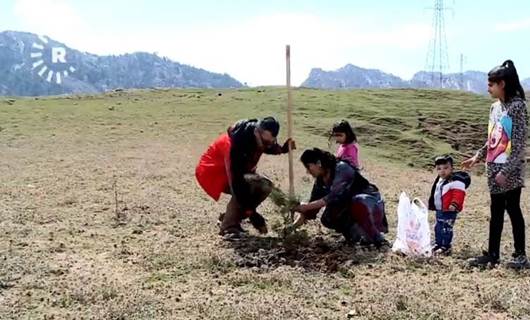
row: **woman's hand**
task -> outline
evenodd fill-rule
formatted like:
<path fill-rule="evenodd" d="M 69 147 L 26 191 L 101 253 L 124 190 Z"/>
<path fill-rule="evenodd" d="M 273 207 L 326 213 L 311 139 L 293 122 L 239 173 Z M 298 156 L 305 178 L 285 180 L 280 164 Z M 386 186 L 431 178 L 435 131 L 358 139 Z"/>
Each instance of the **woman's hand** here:
<path fill-rule="evenodd" d="M 294 212 L 298 212 L 302 214 L 308 211 L 307 209 L 308 207 L 307 203 L 300 203 L 299 205 L 294 208 L 293 209 Z"/>
<path fill-rule="evenodd" d="M 472 168 L 478 161 L 478 160 L 477 156 L 472 156 L 474 157 L 470 158 L 469 159 L 462 162 L 461 165 L 463 169 L 468 170 Z"/>
<path fill-rule="evenodd" d="M 507 183 L 507 177 L 503 174 L 500 172 L 496 175 L 495 180 L 495 181 L 499 186 L 504 187 Z"/>
<path fill-rule="evenodd" d="M 314 210 L 320 210 L 321 208 L 326 206 L 326 203 L 323 198 L 319 200 L 313 201 L 309 203 L 302 203 L 293 209 L 293 211 L 298 212 L 305 214 Z"/>
<path fill-rule="evenodd" d="M 300 213 L 293 223 L 292 227 L 295 228 L 297 228 L 302 225 L 305 224 L 306 220 L 304 214 L 302 213 Z"/>

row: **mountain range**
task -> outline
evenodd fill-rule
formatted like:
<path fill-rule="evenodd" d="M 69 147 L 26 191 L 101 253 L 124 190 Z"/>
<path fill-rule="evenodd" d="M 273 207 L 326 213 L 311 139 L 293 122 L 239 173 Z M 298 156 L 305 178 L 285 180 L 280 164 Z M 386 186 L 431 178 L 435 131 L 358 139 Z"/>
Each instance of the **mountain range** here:
<path fill-rule="evenodd" d="M 366 69 L 348 63 L 347 65 L 334 71 L 325 71 L 319 68 L 312 69 L 307 79 L 303 82 L 301 86 L 306 87 L 325 89 L 378 88 L 439 88 L 459 90 L 463 90 L 480 94 L 487 94 L 487 73 L 478 71 L 467 71 L 463 73 L 459 73 L 443 74 L 440 81 L 440 73 L 422 71 L 415 73 L 411 80 L 405 80 L 397 76 L 374 69 Z M 530 78 L 522 81 L 522 84 L 525 89 L 530 89 Z"/>
<path fill-rule="evenodd" d="M 32 96 L 80 93 L 97 93 L 116 89 L 164 87 L 169 88 L 237 88 L 245 86 L 227 74 L 221 74 L 179 63 L 152 53 L 141 52 L 119 55 L 110 55 L 102 56 L 76 50 L 50 38 L 26 32 L 4 31 L 0 33 L 0 96 Z M 479 71 L 467 71 L 463 73 L 444 74 L 440 79 L 440 74 L 423 71 L 418 72 L 409 80 L 375 69 L 362 68 L 351 64 L 347 65 L 334 71 L 325 71 L 319 68 L 313 68 L 308 77 L 300 86 L 324 89 L 383 88 L 440 88 L 462 90 L 483 94 L 487 92 L 487 74 Z M 530 78 L 522 81 L 523 87 L 530 90 Z"/>
<path fill-rule="evenodd" d="M 140 52 L 130 54 L 102 56 L 79 51 L 68 47 L 64 44 L 49 38 L 30 33 L 10 31 L 0 32 L 0 96 L 28 96 L 53 95 L 79 93 L 96 93 L 121 88 L 180 87 L 188 88 L 192 87 L 209 88 L 237 88 L 243 86 L 240 82 L 226 74 L 218 74 L 173 61 L 155 54 Z"/>

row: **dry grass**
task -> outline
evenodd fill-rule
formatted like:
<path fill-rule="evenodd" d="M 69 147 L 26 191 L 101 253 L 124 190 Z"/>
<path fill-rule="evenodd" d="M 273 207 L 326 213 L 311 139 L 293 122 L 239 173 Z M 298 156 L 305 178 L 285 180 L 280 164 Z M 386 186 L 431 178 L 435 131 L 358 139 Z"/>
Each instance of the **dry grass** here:
<path fill-rule="evenodd" d="M 474 177 L 466 209 L 457 220 L 454 256 L 423 261 L 404 258 L 387 252 L 367 251 L 342 245 L 340 237 L 314 223 L 307 225 L 295 239 L 280 239 L 276 233 L 261 237 L 252 230 L 250 236 L 243 241 L 225 242 L 217 236 L 216 218 L 224 209 L 227 199 L 214 204 L 196 185 L 193 174 L 198 157 L 212 139 L 236 118 L 255 115 L 263 107 L 256 91 L 227 91 L 220 97 L 209 91 L 158 91 L 125 93 L 96 97 L 35 100 L 18 100 L 12 105 L 0 104 L 1 141 L 0 192 L 0 319 L 345 319 L 349 312 L 352 319 L 523 319 L 530 314 L 530 271 L 514 272 L 504 268 L 482 271 L 465 269 L 462 262 L 479 252 L 487 240 L 488 196 L 484 177 Z M 379 186 L 386 198 L 391 229 L 389 240 L 394 238 L 397 199 L 401 190 L 426 198 L 434 175 L 428 171 L 410 168 L 396 161 L 390 162 L 374 148 L 365 152 L 365 174 Z M 264 157 L 259 169 L 285 189 L 287 182 L 287 159 L 280 157 Z M 327 145 L 323 137 L 298 129 L 299 148 Z M 307 197 L 311 184 L 303 167 L 296 165 L 296 192 Z M 307 91 L 306 99 L 341 99 L 353 93 Z M 281 222 L 274 205 L 268 200 L 260 210 L 271 224 Z M 503 235 L 502 250 L 506 258 L 511 252 L 511 229 L 508 221 Z M 283 91 L 267 92 L 274 111 L 284 102 Z M 319 105 L 307 101 L 304 113 L 320 115 Z M 528 190 L 524 190 L 525 219 L 530 222 Z M 238 107 L 252 102 L 254 96 L 258 102 L 254 109 Z M 299 113 L 297 123 L 310 125 Z M 314 123 L 319 127 L 329 122 L 320 119 Z M 395 94 L 382 91 L 377 95 Z M 483 108 L 486 119 L 487 105 Z"/>

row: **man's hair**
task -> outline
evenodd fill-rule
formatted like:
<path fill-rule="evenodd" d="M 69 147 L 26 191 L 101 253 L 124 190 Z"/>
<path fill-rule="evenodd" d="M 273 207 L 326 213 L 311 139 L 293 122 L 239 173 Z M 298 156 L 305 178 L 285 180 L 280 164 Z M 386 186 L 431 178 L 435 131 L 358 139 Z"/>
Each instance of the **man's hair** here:
<path fill-rule="evenodd" d="M 435 166 L 440 165 L 449 164 L 452 168 L 454 163 L 454 162 L 453 158 L 449 155 L 444 155 L 436 157 L 434 162 Z"/>
<path fill-rule="evenodd" d="M 258 127 L 264 130 L 270 131 L 273 136 L 275 137 L 277 136 L 279 132 L 280 126 L 279 122 L 273 117 L 266 117 L 264 118 L 258 122 Z"/>

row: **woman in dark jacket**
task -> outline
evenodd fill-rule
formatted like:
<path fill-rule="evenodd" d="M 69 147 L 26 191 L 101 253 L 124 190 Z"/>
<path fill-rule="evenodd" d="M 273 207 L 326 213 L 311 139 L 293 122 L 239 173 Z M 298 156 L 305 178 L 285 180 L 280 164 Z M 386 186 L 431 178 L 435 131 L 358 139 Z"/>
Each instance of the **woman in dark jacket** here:
<path fill-rule="evenodd" d="M 378 189 L 361 175 L 358 170 L 346 162 L 338 160 L 330 153 L 317 148 L 307 150 L 301 155 L 301 160 L 308 172 L 316 179 L 312 190 L 310 203 L 298 205 L 294 210 L 301 214 L 294 223 L 295 227 L 302 225 L 307 219 L 314 219 L 321 208 L 326 207 L 320 221 L 324 226 L 342 233 L 348 241 L 355 242 L 374 243 L 377 247 L 385 242 L 382 234 L 388 232 L 388 227 L 384 210 L 384 203 Z"/>

